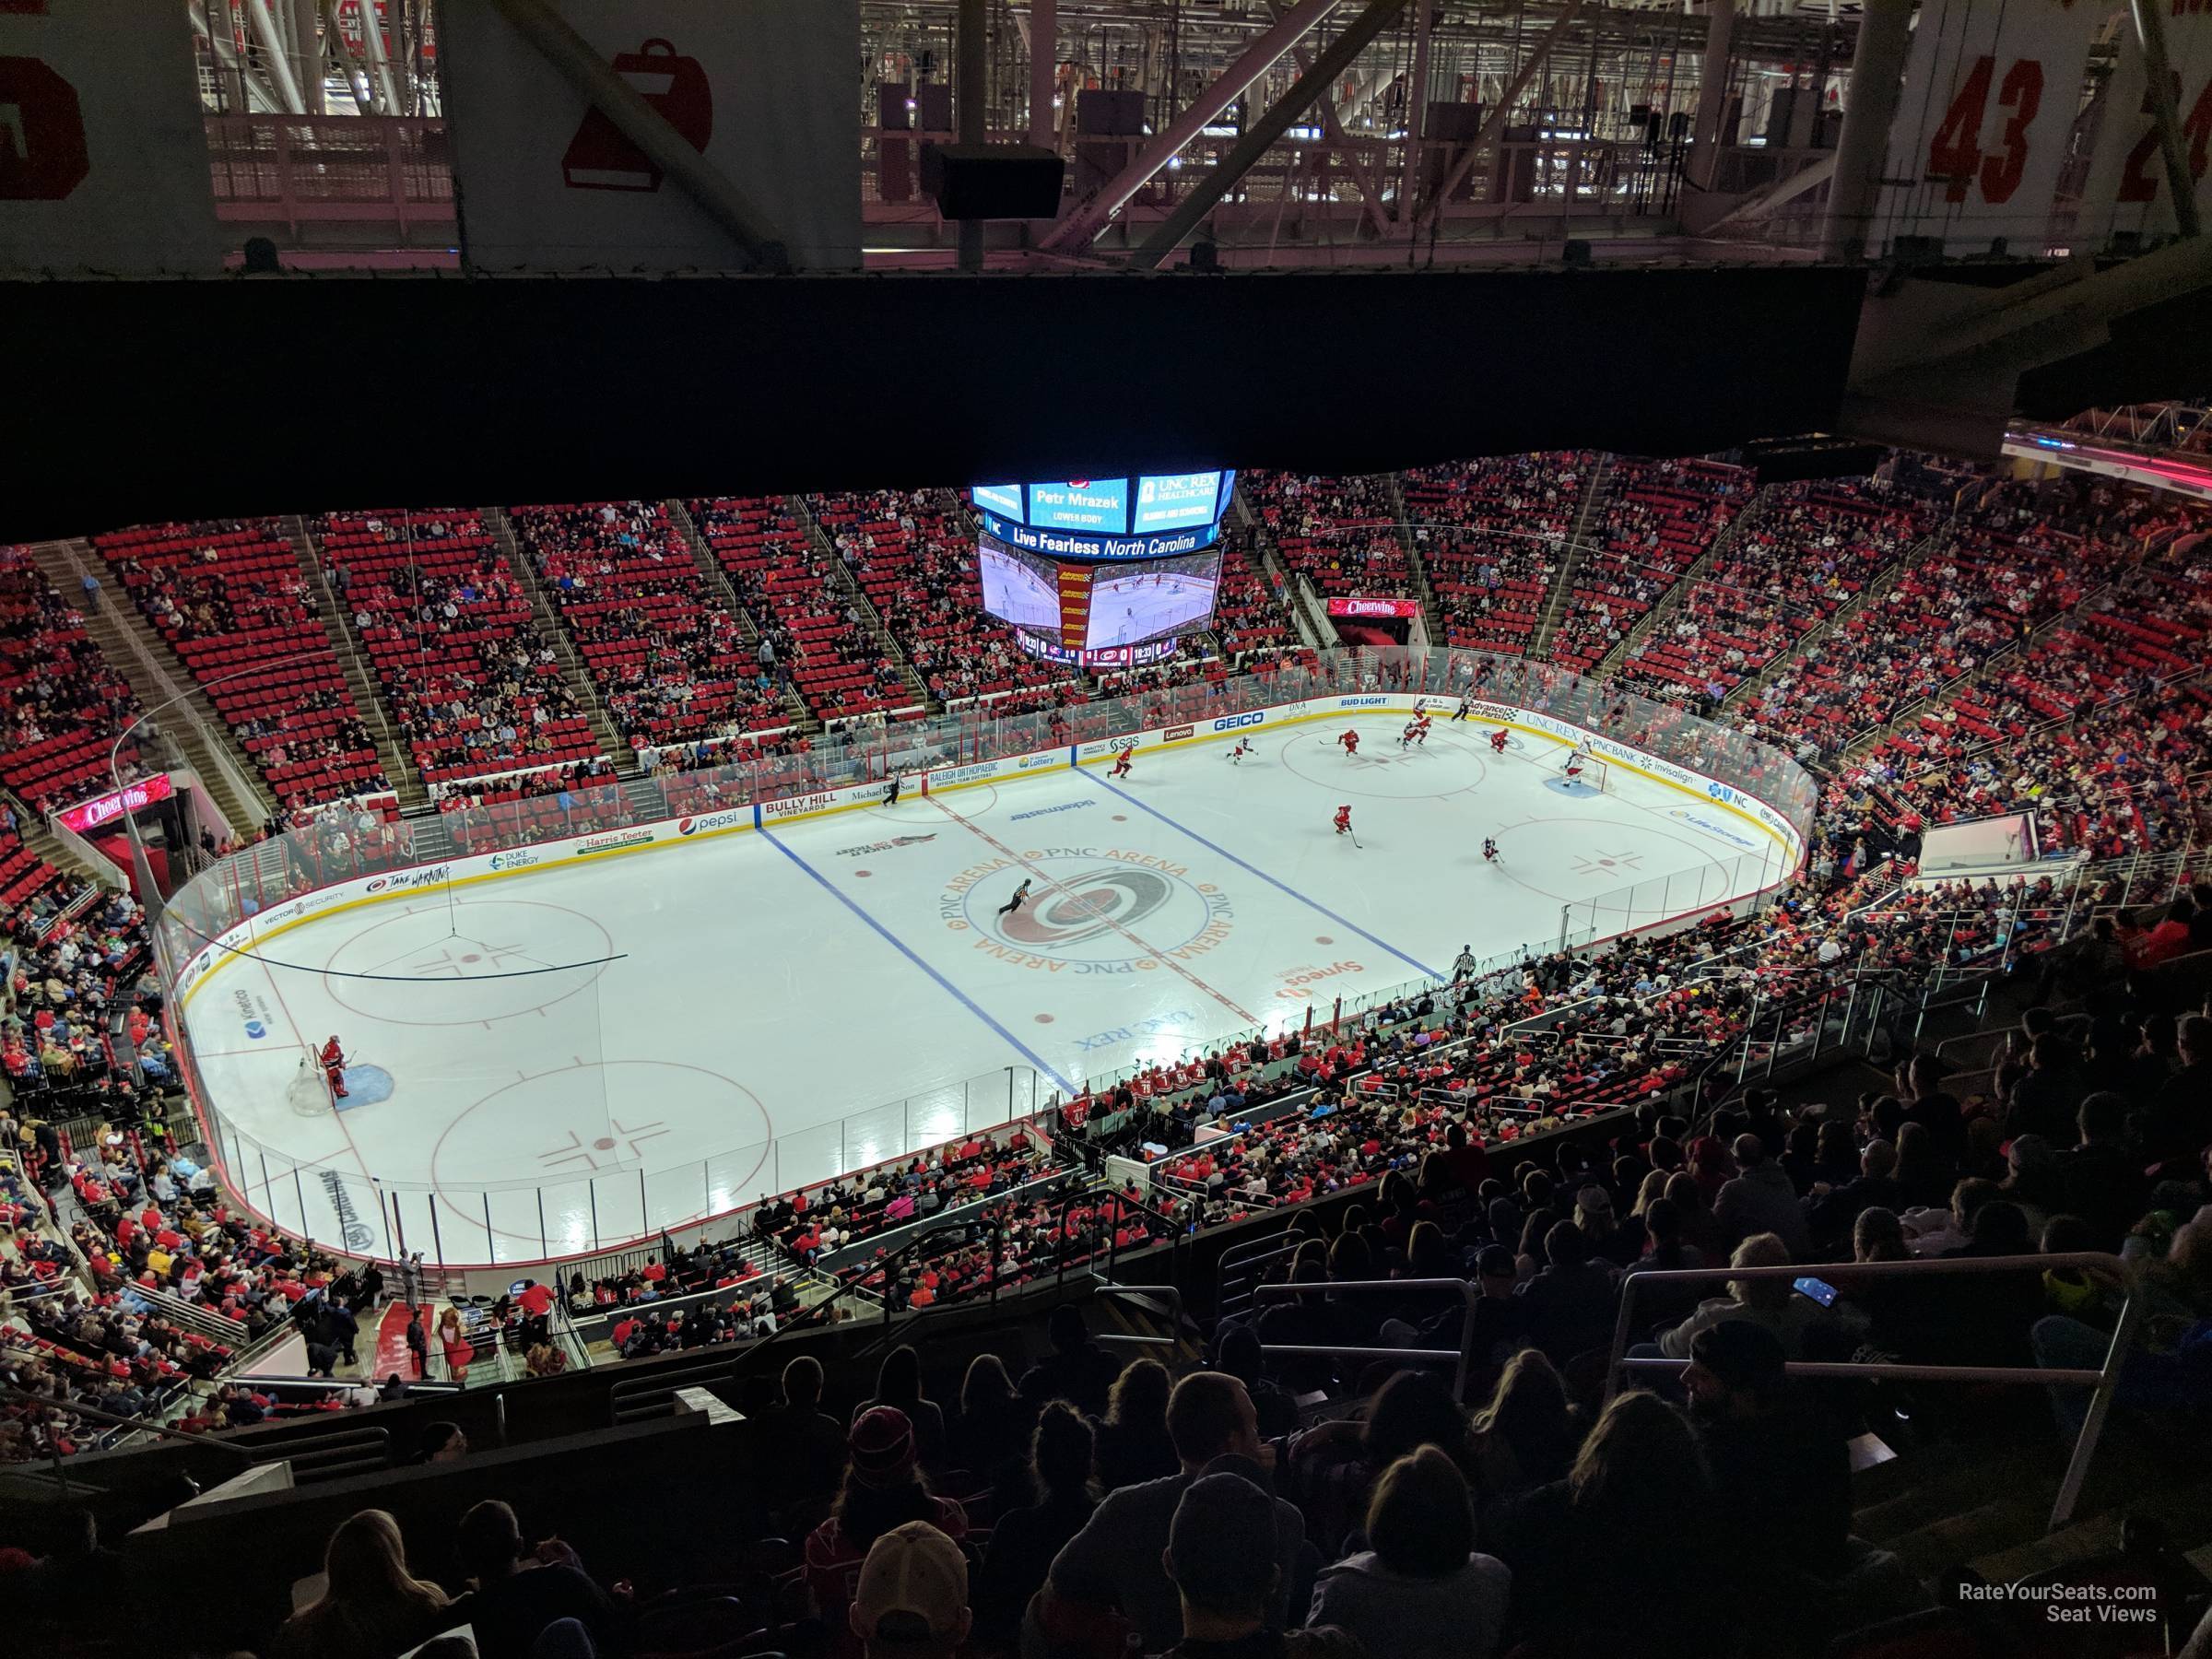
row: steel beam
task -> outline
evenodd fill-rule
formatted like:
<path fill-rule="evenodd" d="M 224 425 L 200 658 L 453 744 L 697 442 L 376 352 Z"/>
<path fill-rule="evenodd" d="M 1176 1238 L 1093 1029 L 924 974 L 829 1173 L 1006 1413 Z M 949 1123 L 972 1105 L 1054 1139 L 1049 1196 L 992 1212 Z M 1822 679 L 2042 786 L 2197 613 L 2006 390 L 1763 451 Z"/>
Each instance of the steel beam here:
<path fill-rule="evenodd" d="M 785 246 L 773 223 L 713 165 L 686 141 L 544 0 L 492 0 L 510 25 L 569 82 L 743 248 L 758 267 L 778 271 L 789 268 Z"/>
<path fill-rule="evenodd" d="M 1151 269 L 1177 247 L 1313 101 L 1407 5 L 1409 0 L 1372 0 L 1256 122 L 1252 124 L 1231 149 L 1176 206 L 1168 217 L 1131 255 L 1133 268 Z"/>
<path fill-rule="evenodd" d="M 1316 101 L 1323 119 L 1325 135 L 1359 193 L 1367 221 L 1379 241 L 1388 236 L 1389 219 L 1382 202 L 1379 186 L 1355 146 L 1348 139 L 1332 93 L 1324 90 Z M 1312 56 L 1302 42 L 1293 48 L 1293 53 L 1301 74 L 1311 71 Z M 1284 7 L 1279 0 L 1271 0 L 1271 9 L 1279 17 Z"/>
<path fill-rule="evenodd" d="M 1406 220 L 1410 236 L 1412 227 L 1411 206 L 1415 203 L 1421 143 L 1426 125 L 1430 60 L 1434 6 L 1424 0 L 1418 10 L 1413 64 L 1407 87 L 1405 159 L 1397 198 L 1400 215 Z"/>
<path fill-rule="evenodd" d="M 1310 33 L 1337 4 L 1339 0 L 1300 0 L 1279 21 L 1261 33 L 1228 68 L 1132 159 L 1117 176 L 1082 202 L 1038 245 L 1041 252 L 1073 253 L 1088 248 L 1118 211 L 1205 127 L 1253 85 L 1291 46 Z"/>
<path fill-rule="evenodd" d="M 2162 20 L 2155 0 L 2130 0 L 2130 10 L 2145 68 L 2147 92 L 2173 205 L 2176 227 L 2183 237 L 2196 237 L 2202 229 L 2194 197 L 2195 185 L 2182 134 Z"/>
<path fill-rule="evenodd" d="M 363 60 L 371 82 L 373 92 L 382 101 L 383 114 L 397 115 L 404 112 L 391 71 L 390 60 L 373 5 L 365 0 L 358 11 L 361 20 Z"/>
<path fill-rule="evenodd" d="M 985 103 L 988 75 L 987 0 L 959 0 L 955 45 L 955 119 L 957 138 L 961 146 L 982 146 L 986 140 Z M 959 266 L 962 272 L 980 273 L 983 266 L 984 226 L 981 219 L 961 219 L 957 226 Z"/>
<path fill-rule="evenodd" d="M 285 105 L 285 112 L 296 115 L 306 113 L 282 37 L 266 0 L 243 0 L 252 30 L 260 41 L 276 82 L 275 89 Z"/>
<path fill-rule="evenodd" d="M 1055 88 L 1058 55 L 1057 38 L 1057 0 L 1030 0 L 1027 29 L 1030 55 L 1029 141 L 1034 147 L 1057 150 L 1057 126 L 1051 103 Z"/>
<path fill-rule="evenodd" d="M 1437 188 L 1431 199 L 1418 209 L 1415 224 L 1441 215 L 1443 207 L 1471 171 L 1480 151 L 1501 133 L 1523 92 L 1566 33 L 1581 9 L 1583 0 L 1569 0 L 1546 34 L 1533 46 L 1505 88 L 1496 107 L 1485 118 L 1480 128 Z"/>
<path fill-rule="evenodd" d="M 1712 189 L 1721 159 L 1720 135 L 1725 110 L 1735 14 L 1735 0 L 1713 0 L 1707 17 L 1706 36 L 1700 63 L 1699 97 L 1687 170 L 1691 182 L 1700 189 Z"/>
<path fill-rule="evenodd" d="M 1838 141 L 1822 247 L 1823 258 L 1846 261 L 1865 256 L 1910 41 L 1913 0 L 1865 0 L 1847 87 L 1845 113 Z"/>

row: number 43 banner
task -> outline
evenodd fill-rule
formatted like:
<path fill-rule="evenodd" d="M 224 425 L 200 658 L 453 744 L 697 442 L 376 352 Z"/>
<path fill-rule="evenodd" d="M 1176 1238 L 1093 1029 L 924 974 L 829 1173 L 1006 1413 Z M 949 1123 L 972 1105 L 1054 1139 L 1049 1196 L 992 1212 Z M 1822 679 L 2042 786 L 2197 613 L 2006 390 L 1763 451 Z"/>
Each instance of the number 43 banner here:
<path fill-rule="evenodd" d="M 2116 9 L 2111 0 L 1927 0 L 1919 12 L 1890 141 L 1885 177 L 1866 245 L 1877 251 L 1904 234 L 1941 239 L 1946 254 L 1986 253 L 2000 237 L 2014 255 L 2040 256 L 2047 240 L 2053 201 L 2077 115 L 2089 44 Z"/>

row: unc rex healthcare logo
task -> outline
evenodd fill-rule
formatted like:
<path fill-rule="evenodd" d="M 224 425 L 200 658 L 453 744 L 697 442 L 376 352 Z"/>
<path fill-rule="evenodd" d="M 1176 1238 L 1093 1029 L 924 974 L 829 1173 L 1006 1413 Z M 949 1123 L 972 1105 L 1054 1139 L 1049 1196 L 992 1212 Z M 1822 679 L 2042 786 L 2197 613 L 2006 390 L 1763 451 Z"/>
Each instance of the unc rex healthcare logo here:
<path fill-rule="evenodd" d="M 1014 965 L 1041 972 L 1121 973 L 1156 970 L 1166 959 L 1180 961 L 1204 955 L 1227 940 L 1233 926 L 1233 905 L 1215 884 L 1191 880 L 1188 869 L 1170 859 L 1123 849 L 1084 846 L 1033 849 L 985 861 L 956 874 L 939 899 L 940 918 L 950 932 L 971 935 L 973 949 Z M 1026 879 L 1030 891 L 1021 907 L 1006 912 L 1005 903 Z"/>

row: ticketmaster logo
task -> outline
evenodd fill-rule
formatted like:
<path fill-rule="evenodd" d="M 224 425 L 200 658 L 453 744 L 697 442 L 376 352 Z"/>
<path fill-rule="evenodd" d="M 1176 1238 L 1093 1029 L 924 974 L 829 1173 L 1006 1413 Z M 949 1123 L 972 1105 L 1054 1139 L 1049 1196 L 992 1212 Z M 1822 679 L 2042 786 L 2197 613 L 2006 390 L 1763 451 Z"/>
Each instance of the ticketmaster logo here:
<path fill-rule="evenodd" d="M 1065 803 L 1053 806 L 1034 809 L 1011 815 L 1009 821 L 1020 821 L 1040 817 L 1084 809 L 1097 805 L 1095 801 L 1083 800 Z"/>

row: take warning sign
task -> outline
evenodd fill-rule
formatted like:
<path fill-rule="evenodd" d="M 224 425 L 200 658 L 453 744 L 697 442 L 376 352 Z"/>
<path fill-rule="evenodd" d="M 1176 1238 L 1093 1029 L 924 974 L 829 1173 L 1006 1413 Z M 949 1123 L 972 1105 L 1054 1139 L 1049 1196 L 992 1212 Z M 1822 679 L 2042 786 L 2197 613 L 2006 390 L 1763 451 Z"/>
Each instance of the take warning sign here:
<path fill-rule="evenodd" d="M 115 28 L 112 8 L 98 0 L 0 0 L 0 268 L 15 271 L 95 271 L 122 275 L 215 271 L 220 258 L 188 18 L 182 7 L 134 18 L 128 29 Z"/>

